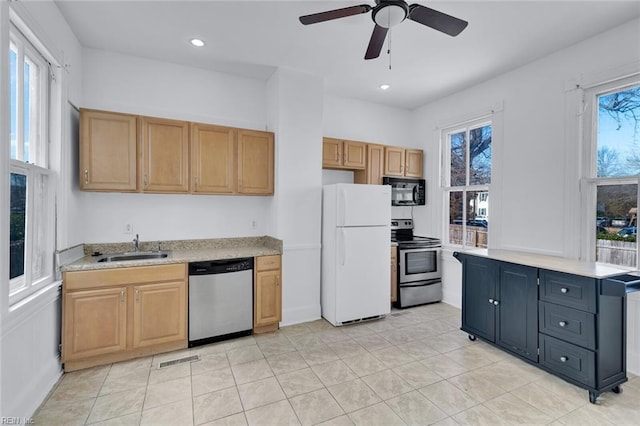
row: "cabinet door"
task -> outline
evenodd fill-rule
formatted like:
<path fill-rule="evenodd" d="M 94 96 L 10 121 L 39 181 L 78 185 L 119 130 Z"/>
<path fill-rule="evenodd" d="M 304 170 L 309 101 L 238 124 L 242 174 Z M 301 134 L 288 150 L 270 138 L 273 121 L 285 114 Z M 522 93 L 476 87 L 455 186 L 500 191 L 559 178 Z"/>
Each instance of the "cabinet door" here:
<path fill-rule="evenodd" d="M 107 289 L 69 292 L 65 294 L 64 305 L 63 356 L 63 361 L 67 361 L 122 351 L 126 348 L 126 323 L 127 306 L 126 287 L 116 287 Z"/>
<path fill-rule="evenodd" d="M 397 247 L 393 246 L 391 249 L 391 302 L 397 302 L 397 283 L 398 279 L 397 272 Z"/>
<path fill-rule="evenodd" d="M 462 329 L 467 332 L 484 338 L 490 341 L 495 341 L 495 308 L 496 288 L 498 280 L 496 262 L 491 260 L 472 256 L 464 256 L 463 263 Z"/>
<path fill-rule="evenodd" d="M 343 141 L 343 167 L 350 169 L 360 169 L 364 170 L 366 166 L 366 144 L 360 142 L 348 141 Z"/>
<path fill-rule="evenodd" d="M 272 195 L 274 192 L 274 134 L 270 132 L 262 132 L 246 130 L 238 130 L 238 193 L 244 194 L 265 195 Z"/>
<path fill-rule="evenodd" d="M 132 115 L 80 109 L 80 144 L 79 148 L 80 162 L 80 190 L 135 192 L 137 188 L 137 117 Z"/>
<path fill-rule="evenodd" d="M 147 117 L 141 117 L 142 156 L 142 188 L 144 192 L 185 193 L 189 191 L 189 127 L 187 122 Z"/>
<path fill-rule="evenodd" d="M 134 298 L 133 317 L 133 347 L 142 347 L 171 342 L 186 341 L 187 323 L 186 285 L 185 281 L 139 285 L 133 287 Z"/>
<path fill-rule="evenodd" d="M 385 176 L 404 176 L 404 149 L 395 147 L 386 146 L 384 149 L 385 154 L 384 173 Z"/>
<path fill-rule="evenodd" d="M 406 149 L 405 152 L 405 166 L 404 175 L 407 177 L 423 178 L 423 151 L 415 149 Z"/>
<path fill-rule="evenodd" d="M 330 138 L 323 138 L 323 160 L 322 164 L 323 168 L 337 168 L 341 167 L 342 163 L 342 159 L 341 158 L 343 142 L 341 140 Z"/>
<path fill-rule="evenodd" d="M 538 345 L 538 316 L 537 269 L 532 267 L 499 262 L 499 282 L 498 293 L 495 298 L 498 303 L 496 307 L 497 322 L 496 339 L 497 344 L 509 350 L 536 362 L 538 361 L 537 349 Z"/>
<path fill-rule="evenodd" d="M 278 323 L 281 319 L 281 298 L 280 275 L 280 270 L 260 271 L 256 272 L 255 289 L 254 295 L 255 299 L 254 327 L 256 327 Z"/>
<path fill-rule="evenodd" d="M 229 194 L 235 192 L 235 131 L 230 128 L 192 123 L 190 131 L 192 192 L 197 193 L 220 194 Z"/>

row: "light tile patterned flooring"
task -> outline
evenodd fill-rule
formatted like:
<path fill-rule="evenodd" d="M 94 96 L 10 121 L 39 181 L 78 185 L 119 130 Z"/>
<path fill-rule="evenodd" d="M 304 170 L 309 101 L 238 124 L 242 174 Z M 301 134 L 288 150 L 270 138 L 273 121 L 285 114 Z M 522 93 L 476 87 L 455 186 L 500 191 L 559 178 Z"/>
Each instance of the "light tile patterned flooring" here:
<path fill-rule="evenodd" d="M 589 404 L 587 391 L 569 384 L 482 342 L 471 342 L 460 329 L 460 310 L 443 303 L 400 310 L 381 320 L 335 328 L 323 320 L 286 327 L 275 333 L 246 337 L 216 344 L 65 374 L 35 416 L 36 424 L 49 425 L 201 425 L 419 425 L 462 425 L 543 424 L 566 425 L 636 425 L 640 420 L 640 378 L 631 375 L 621 394 L 606 393 L 600 396 L 596 405 Z M 199 353 L 201 360 L 158 369 L 158 363 Z"/>

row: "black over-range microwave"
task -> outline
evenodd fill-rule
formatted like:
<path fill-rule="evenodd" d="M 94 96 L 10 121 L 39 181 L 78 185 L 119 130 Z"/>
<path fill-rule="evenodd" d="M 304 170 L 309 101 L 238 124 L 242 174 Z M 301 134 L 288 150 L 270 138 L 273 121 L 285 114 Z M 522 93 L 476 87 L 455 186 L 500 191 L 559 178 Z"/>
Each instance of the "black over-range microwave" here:
<path fill-rule="evenodd" d="M 405 178 L 383 177 L 383 185 L 391 185 L 391 202 L 392 206 L 408 206 L 425 205 L 425 179 Z"/>

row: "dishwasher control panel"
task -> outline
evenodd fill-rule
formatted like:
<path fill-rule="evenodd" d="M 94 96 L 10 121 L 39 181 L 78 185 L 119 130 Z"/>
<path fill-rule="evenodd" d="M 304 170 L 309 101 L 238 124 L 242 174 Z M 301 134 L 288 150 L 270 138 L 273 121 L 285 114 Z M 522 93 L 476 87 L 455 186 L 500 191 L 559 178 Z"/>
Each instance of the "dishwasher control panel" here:
<path fill-rule="evenodd" d="M 202 261 L 189 263 L 189 275 L 203 275 L 236 272 L 248 270 L 252 270 L 254 265 L 254 258 L 236 258 L 234 259 L 206 261 Z"/>

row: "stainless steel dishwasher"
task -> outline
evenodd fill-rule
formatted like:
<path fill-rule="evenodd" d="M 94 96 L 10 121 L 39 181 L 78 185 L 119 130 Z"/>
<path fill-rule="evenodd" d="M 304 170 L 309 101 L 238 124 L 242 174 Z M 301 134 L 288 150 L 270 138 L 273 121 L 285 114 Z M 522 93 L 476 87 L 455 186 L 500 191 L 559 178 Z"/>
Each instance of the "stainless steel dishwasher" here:
<path fill-rule="evenodd" d="M 189 347 L 200 345 L 244 335 L 252 334 L 253 316 L 253 258 L 241 258 L 239 259 L 193 262 L 189 264 Z"/>

